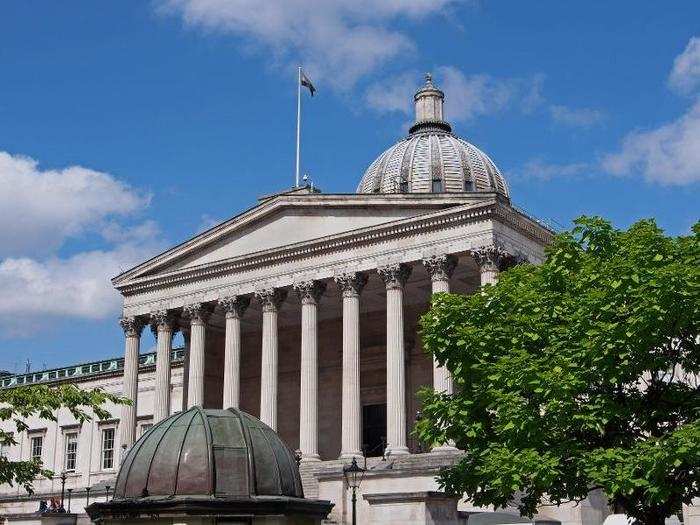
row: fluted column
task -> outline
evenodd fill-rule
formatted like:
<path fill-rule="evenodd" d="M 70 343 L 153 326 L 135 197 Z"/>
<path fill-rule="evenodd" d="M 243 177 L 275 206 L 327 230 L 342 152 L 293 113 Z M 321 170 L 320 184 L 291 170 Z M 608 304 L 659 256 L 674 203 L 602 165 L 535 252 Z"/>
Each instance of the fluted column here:
<path fill-rule="evenodd" d="M 260 419 L 275 431 L 277 426 L 277 403 L 278 381 L 278 311 L 287 294 L 286 290 L 272 288 L 257 291 L 256 295 L 262 304 L 262 314 L 263 320 L 262 332 L 261 375 Z"/>
<path fill-rule="evenodd" d="M 142 319 L 135 317 L 122 317 L 120 322 L 125 334 L 125 349 L 123 383 L 123 396 L 132 403 L 128 405 L 122 405 L 120 427 L 120 442 L 122 450 L 126 451 L 133 445 L 136 435 L 136 422 L 138 395 L 138 376 L 140 345 L 140 337 L 145 324 Z"/>
<path fill-rule="evenodd" d="M 477 263 L 480 269 L 481 279 L 481 285 L 492 284 L 497 284 L 499 272 L 503 264 L 510 255 L 498 245 L 488 245 L 472 250 L 471 254 Z"/>
<path fill-rule="evenodd" d="M 151 327 L 157 338 L 156 364 L 155 377 L 155 389 L 153 415 L 153 420 L 154 424 L 166 418 L 170 415 L 170 399 L 171 365 L 172 342 L 175 319 L 171 312 L 164 310 L 159 310 L 150 314 Z"/>
<path fill-rule="evenodd" d="M 360 385 L 360 310 L 359 297 L 367 281 L 366 273 L 348 273 L 337 276 L 335 280 L 342 293 L 343 309 L 342 385 L 342 435 L 341 458 L 347 459 L 362 456 L 362 431 Z"/>
<path fill-rule="evenodd" d="M 187 410 L 188 406 L 189 369 L 190 345 L 190 327 L 188 323 L 180 327 L 184 341 L 184 356 L 182 374 L 182 396 L 180 410 L 183 411 Z"/>
<path fill-rule="evenodd" d="M 406 437 L 405 367 L 404 333 L 403 318 L 403 290 L 411 271 L 410 266 L 403 264 L 392 264 L 378 269 L 379 274 L 386 284 L 387 310 L 386 344 L 387 366 L 387 454 L 395 455 L 408 453 Z"/>
<path fill-rule="evenodd" d="M 190 319 L 190 346 L 189 357 L 188 392 L 187 400 L 188 408 L 195 406 L 203 406 L 204 402 L 204 383 L 205 361 L 206 325 L 211 310 L 201 303 L 196 303 L 185 306 L 184 311 L 185 316 Z"/>
<path fill-rule="evenodd" d="M 240 367 L 241 345 L 241 319 L 250 302 L 250 298 L 245 296 L 232 296 L 224 298 L 219 301 L 226 313 L 225 332 L 224 380 L 223 393 L 223 408 L 239 408 L 240 394 Z"/>
<path fill-rule="evenodd" d="M 299 445 L 302 462 L 315 461 L 321 461 L 318 452 L 318 360 L 317 313 L 318 303 L 326 287 L 326 283 L 319 281 L 306 281 L 297 283 L 293 286 L 301 301 L 301 354 L 300 377 L 300 428 Z"/>
<path fill-rule="evenodd" d="M 441 254 L 430 257 L 422 261 L 431 278 L 432 288 L 432 293 L 449 293 L 450 289 L 449 280 L 455 270 L 457 263 L 457 259 L 454 255 Z M 433 359 L 433 387 L 436 392 L 443 392 L 449 395 L 453 394 L 453 379 L 449 371 L 446 367 L 440 366 L 437 360 Z M 446 443 L 433 448 L 433 451 L 452 451 L 457 449 L 449 443 Z"/>

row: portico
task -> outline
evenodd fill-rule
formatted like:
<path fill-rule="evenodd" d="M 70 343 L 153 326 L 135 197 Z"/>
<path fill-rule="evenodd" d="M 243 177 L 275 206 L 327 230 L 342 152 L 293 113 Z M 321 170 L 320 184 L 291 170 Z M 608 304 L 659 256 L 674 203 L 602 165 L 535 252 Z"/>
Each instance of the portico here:
<path fill-rule="evenodd" d="M 363 443 L 362 409 L 365 405 L 386 404 L 385 438 L 387 455 L 399 455 L 419 451 L 419 446 L 408 436 L 418 409 L 417 390 L 426 385 L 448 393 L 453 389 L 450 374 L 423 354 L 416 334 L 418 317 L 427 310 L 432 292 L 474 293 L 482 284 L 494 282 L 501 267 L 515 260 L 515 248 L 509 251 L 497 241 L 472 247 L 451 245 L 417 247 L 413 256 L 390 259 L 389 255 L 367 258 L 363 266 L 337 265 L 312 272 L 305 270 L 249 283 L 198 292 L 178 298 L 182 304 L 163 308 L 164 300 L 159 298 L 156 308 L 148 312 L 148 303 L 124 309 L 139 312 L 122 319 L 126 335 L 125 370 L 137 356 L 137 328 L 150 322 L 157 335 L 159 357 L 169 352 L 174 329 L 185 329 L 189 334 L 187 353 L 187 407 L 201 405 L 207 408 L 239 407 L 257 416 L 280 433 L 289 445 L 300 450 L 303 463 L 362 455 Z M 167 375 L 156 365 L 154 421 L 185 407 L 167 407 L 169 387 Z M 122 445 L 136 432 L 129 428 L 129 418 L 138 400 L 125 391 L 135 404 L 122 408 Z M 319 198 L 313 194 L 277 198 Z M 455 450 L 450 444 L 442 444 L 440 450 Z M 439 212 L 442 221 L 453 213 Z M 491 209 L 500 205 L 494 200 Z"/>

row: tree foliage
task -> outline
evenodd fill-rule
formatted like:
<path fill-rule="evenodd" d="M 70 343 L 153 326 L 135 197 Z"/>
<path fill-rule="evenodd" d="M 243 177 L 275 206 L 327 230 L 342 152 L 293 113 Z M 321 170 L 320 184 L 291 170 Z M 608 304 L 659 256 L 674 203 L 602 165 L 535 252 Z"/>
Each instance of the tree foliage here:
<path fill-rule="evenodd" d="M 105 419 L 112 416 L 104 405 L 108 402 L 123 404 L 129 402 L 123 398 L 110 394 L 98 389 L 90 390 L 83 390 L 73 385 L 48 386 L 43 384 L 0 390 L 0 422 L 11 421 L 16 431 L 0 430 L 0 441 L 4 446 L 17 445 L 17 435 L 29 429 L 27 422 L 28 418 L 35 417 L 56 422 L 58 411 L 62 409 L 68 410 L 78 422 L 82 423 L 94 417 Z M 33 482 L 38 475 L 53 477 L 53 472 L 43 467 L 39 460 L 12 461 L 2 455 L 0 459 L 0 484 L 21 485 L 29 492 L 33 492 Z"/>
<path fill-rule="evenodd" d="M 640 221 L 625 231 L 616 230 L 603 219 L 582 217 L 572 231 L 557 235 L 542 266 L 519 265 L 502 274 L 499 283 L 468 296 L 436 294 L 430 311 L 421 319 L 424 347 L 453 373 L 456 393 L 452 396 L 423 390 L 423 419 L 418 422 L 415 433 L 425 442 L 453 441 L 466 453 L 459 463 L 441 473 L 440 482 L 446 491 L 467 494 L 478 505 L 504 506 L 516 501 L 522 514 L 532 516 L 540 504 L 582 500 L 592 489 L 601 488 L 612 505 L 645 524 L 658 524 L 700 494 L 700 393 L 697 380 L 700 369 L 699 329 L 700 319 L 700 222 L 689 236 L 667 238 L 652 220 Z"/>

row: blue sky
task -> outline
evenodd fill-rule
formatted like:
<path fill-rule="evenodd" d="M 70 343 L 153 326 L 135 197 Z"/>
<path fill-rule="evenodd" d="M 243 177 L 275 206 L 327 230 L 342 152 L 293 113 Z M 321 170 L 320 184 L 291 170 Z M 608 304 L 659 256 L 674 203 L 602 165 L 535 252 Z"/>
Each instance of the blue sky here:
<path fill-rule="evenodd" d="M 654 217 L 670 234 L 685 234 L 697 219 L 700 176 L 700 3 L 678 0 L 659 9 L 658 2 L 525 2 L 436 0 L 276 1 L 179 0 L 147 2 L 15 2 L 4 5 L 0 28 L 0 369 L 21 370 L 27 358 L 38 368 L 121 355 L 124 340 L 117 322 L 120 301 L 109 285 L 110 276 L 254 204 L 259 195 L 289 187 L 293 183 L 296 65 L 301 63 L 318 89 L 317 97 L 304 99 L 302 168 L 325 192 L 353 192 L 367 164 L 404 133 L 411 119 L 410 96 L 428 70 L 446 93 L 446 114 L 458 134 L 486 151 L 508 178 L 514 202 L 536 216 L 567 226 L 579 214 L 601 214 L 623 228 L 641 217 Z M 142 349 L 152 344 L 148 334 Z"/>

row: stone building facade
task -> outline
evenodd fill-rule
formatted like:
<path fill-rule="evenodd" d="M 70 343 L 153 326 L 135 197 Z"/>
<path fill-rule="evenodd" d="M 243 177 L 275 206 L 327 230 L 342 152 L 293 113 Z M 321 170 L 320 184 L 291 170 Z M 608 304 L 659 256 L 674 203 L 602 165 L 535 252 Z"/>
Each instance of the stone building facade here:
<path fill-rule="evenodd" d="M 79 381 L 87 387 L 100 386 L 129 397 L 134 404 L 113 409 L 113 421 L 88 423 L 79 428 L 64 413 L 54 425 L 34 420 L 13 457 L 29 457 L 32 435 L 43 435 L 47 450 L 41 454 L 48 468 L 65 469 L 66 436 L 78 430 L 78 467 L 69 479 L 79 506 L 84 504 L 84 488 L 101 483 L 101 498 L 114 470 L 104 468 L 105 443 L 114 450 L 114 461 L 133 445 L 143 427 L 189 407 L 238 408 L 258 417 L 300 453 L 305 495 L 333 501 L 332 521 L 343 524 L 348 518 L 348 493 L 342 481 L 342 466 L 355 456 L 370 455 L 359 504 L 360 523 L 381 522 L 381 516 L 401 499 L 427 504 L 416 495 L 438 490 L 434 477 L 440 467 L 455 462 L 460 453 L 447 443 L 430 451 L 410 435 L 419 407 L 417 391 L 425 386 L 451 392 L 451 376 L 423 352 L 417 332 L 420 315 L 427 311 L 432 293 L 448 291 L 469 294 L 498 279 L 499 270 L 522 261 L 541 263 L 553 232 L 512 205 L 507 184 L 493 161 L 478 148 L 454 135 L 443 115 L 444 94 L 428 79 L 415 95 L 416 120 L 407 137 L 386 150 L 369 166 L 354 194 L 324 194 L 306 186 L 262 198 L 256 206 L 116 277 L 112 282 L 124 298 L 122 324 L 125 336 L 125 354 L 109 369 L 84 376 L 65 373 L 50 380 Z M 608 513 L 604 500 L 596 495 L 580 505 L 542 508 L 542 515 L 570 525 L 600 524 Z M 56 493 L 56 481 L 40 480 L 34 498 L 3 488 L 0 503 L 6 511 L 31 511 L 42 494 Z M 140 354 L 141 334 L 150 325 L 158 339 L 155 355 Z M 184 335 L 184 349 L 172 349 L 173 333 Z M 469 502 L 462 501 L 459 508 L 470 511 Z"/>

